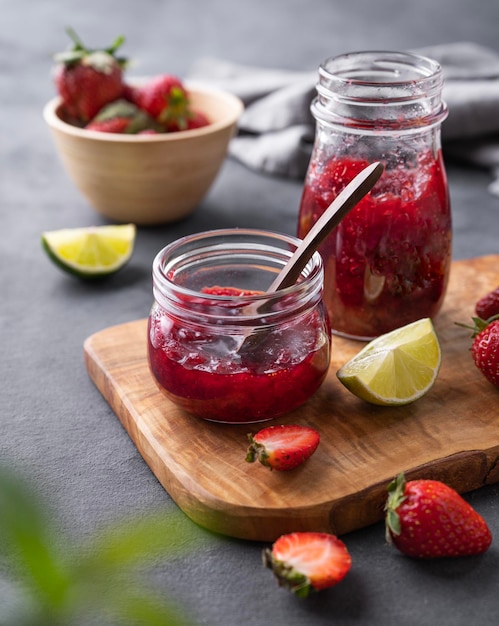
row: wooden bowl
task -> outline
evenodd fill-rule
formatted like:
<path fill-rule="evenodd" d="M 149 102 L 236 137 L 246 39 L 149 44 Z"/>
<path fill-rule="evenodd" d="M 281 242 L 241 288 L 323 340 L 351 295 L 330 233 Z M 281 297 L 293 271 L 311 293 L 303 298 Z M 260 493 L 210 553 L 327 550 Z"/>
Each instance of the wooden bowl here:
<path fill-rule="evenodd" d="M 154 135 L 125 135 L 89 131 L 66 123 L 60 118 L 61 98 L 54 98 L 46 104 L 43 112 L 44 118 L 50 129 L 64 167 L 77 187 L 99 213 L 113 221 L 120 223 L 132 222 L 138 225 L 152 225 L 178 221 L 193 212 L 213 183 L 227 155 L 228 143 L 235 132 L 238 119 L 243 109 L 240 99 L 229 93 L 203 86 L 186 83 L 192 108 L 205 113 L 213 123 L 199 129 Z"/>

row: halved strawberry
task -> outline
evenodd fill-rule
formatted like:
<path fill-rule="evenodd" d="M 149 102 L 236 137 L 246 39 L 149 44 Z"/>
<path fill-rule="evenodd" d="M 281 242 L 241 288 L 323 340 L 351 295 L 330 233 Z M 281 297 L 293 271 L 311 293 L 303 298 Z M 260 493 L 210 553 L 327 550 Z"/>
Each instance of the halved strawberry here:
<path fill-rule="evenodd" d="M 284 471 L 292 470 L 308 459 L 316 450 L 320 441 L 320 435 L 316 430 L 310 427 L 295 424 L 293 425 L 276 425 L 264 428 L 254 435 L 248 434 L 250 445 L 247 451 L 246 461 L 251 463 L 257 460 L 265 466 L 275 470 Z"/>
<path fill-rule="evenodd" d="M 351 557 L 344 543 L 332 534 L 316 532 L 296 532 L 283 535 L 276 540 L 271 549 L 265 549 L 263 555 L 264 565 L 272 570 L 280 585 L 288 589 L 300 597 L 306 597 L 310 591 L 319 591 L 337 584 L 344 578 L 351 568 Z"/>
<path fill-rule="evenodd" d="M 440 481 L 420 479 L 406 482 L 402 473 L 388 485 L 388 497 L 385 508 L 386 514 L 386 528 L 387 540 L 392 543 L 403 553 L 411 557 L 422 558 L 452 557 L 479 554 L 486 551 L 490 546 L 492 539 L 491 533 L 484 519 L 453 489 Z"/>

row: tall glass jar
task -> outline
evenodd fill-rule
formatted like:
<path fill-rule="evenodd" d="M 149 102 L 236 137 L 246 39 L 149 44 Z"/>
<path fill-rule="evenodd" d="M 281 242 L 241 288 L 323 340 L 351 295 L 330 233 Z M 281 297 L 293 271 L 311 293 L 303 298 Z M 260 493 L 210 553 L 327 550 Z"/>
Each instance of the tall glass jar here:
<path fill-rule="evenodd" d="M 367 340 L 420 318 L 435 316 L 442 304 L 447 285 L 451 259 L 451 217 L 447 182 L 441 150 L 440 127 L 447 114 L 447 108 L 441 97 L 443 82 L 441 68 L 435 61 L 421 56 L 398 52 L 358 52 L 328 59 L 320 66 L 316 97 L 311 106 L 316 122 L 315 143 L 305 182 L 299 213 L 298 234 L 302 239 L 330 203 L 357 173 L 371 162 L 382 161 L 385 171 L 373 189 L 327 238 L 320 249 L 325 263 L 325 283 L 324 296 L 333 331 L 345 336 Z"/>
<path fill-rule="evenodd" d="M 148 321 L 148 359 L 151 373 L 160 390 L 174 403 L 197 417 L 224 423 L 251 423 L 273 419 L 298 407 L 312 396 L 326 377 L 330 360 L 330 326 L 322 299 L 323 269 L 321 257 L 317 252 L 304 269 L 297 284 L 269 295 L 264 293 L 300 243 L 297 238 L 257 230 L 243 229 L 225 229 L 189 236 L 172 243 L 159 252 L 153 262 L 153 285 L 154 301 Z"/>

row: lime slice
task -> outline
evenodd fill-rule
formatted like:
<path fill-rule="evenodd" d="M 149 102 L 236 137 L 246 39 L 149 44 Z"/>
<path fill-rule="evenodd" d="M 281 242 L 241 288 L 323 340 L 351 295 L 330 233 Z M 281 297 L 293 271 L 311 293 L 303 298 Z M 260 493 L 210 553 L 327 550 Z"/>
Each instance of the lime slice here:
<path fill-rule="evenodd" d="M 42 245 L 51 260 L 62 269 L 81 278 L 96 278 L 106 276 L 114 273 L 123 267 L 129 260 L 133 252 L 136 232 L 135 224 L 126 224 L 124 225 L 111 225 L 69 229 L 44 232 L 41 237 Z"/>
<path fill-rule="evenodd" d="M 381 405 L 401 405 L 410 403 L 423 396 L 434 385 L 441 363 L 441 348 L 433 324 L 429 318 L 424 318 L 378 337 L 369 343 L 337 372 L 338 379 L 356 396 L 371 403 Z"/>

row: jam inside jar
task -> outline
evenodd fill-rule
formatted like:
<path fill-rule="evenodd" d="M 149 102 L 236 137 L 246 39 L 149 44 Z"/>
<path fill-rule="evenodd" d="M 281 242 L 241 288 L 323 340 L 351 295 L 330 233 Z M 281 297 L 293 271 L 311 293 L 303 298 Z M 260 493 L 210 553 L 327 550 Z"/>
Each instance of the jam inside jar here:
<path fill-rule="evenodd" d="M 320 247 L 325 267 L 324 296 L 333 332 L 348 337 L 367 340 L 424 317 L 434 317 L 442 306 L 449 277 L 452 248 L 451 215 L 447 182 L 440 142 L 440 125 L 447 115 L 447 109 L 441 98 L 442 78 L 440 65 L 430 59 L 416 55 L 393 52 L 364 52 L 328 59 L 319 69 L 318 94 L 311 107 L 317 122 L 315 143 L 304 186 L 298 221 L 298 236 L 303 238 L 327 207 L 356 174 L 373 161 L 381 161 L 385 169 L 375 186 L 329 235 Z"/>
<path fill-rule="evenodd" d="M 308 400 L 322 384 L 329 368 L 331 339 L 329 321 L 322 299 L 323 269 L 320 254 L 314 254 L 294 286 L 266 295 L 266 290 L 300 243 L 297 238 L 257 230 L 243 229 L 226 229 L 189 236 L 174 242 L 159 252 L 153 263 L 153 285 L 154 301 L 148 320 L 148 362 L 153 379 L 166 397 L 192 415 L 211 421 L 227 423 L 250 423 L 270 420 L 293 410 Z"/>

